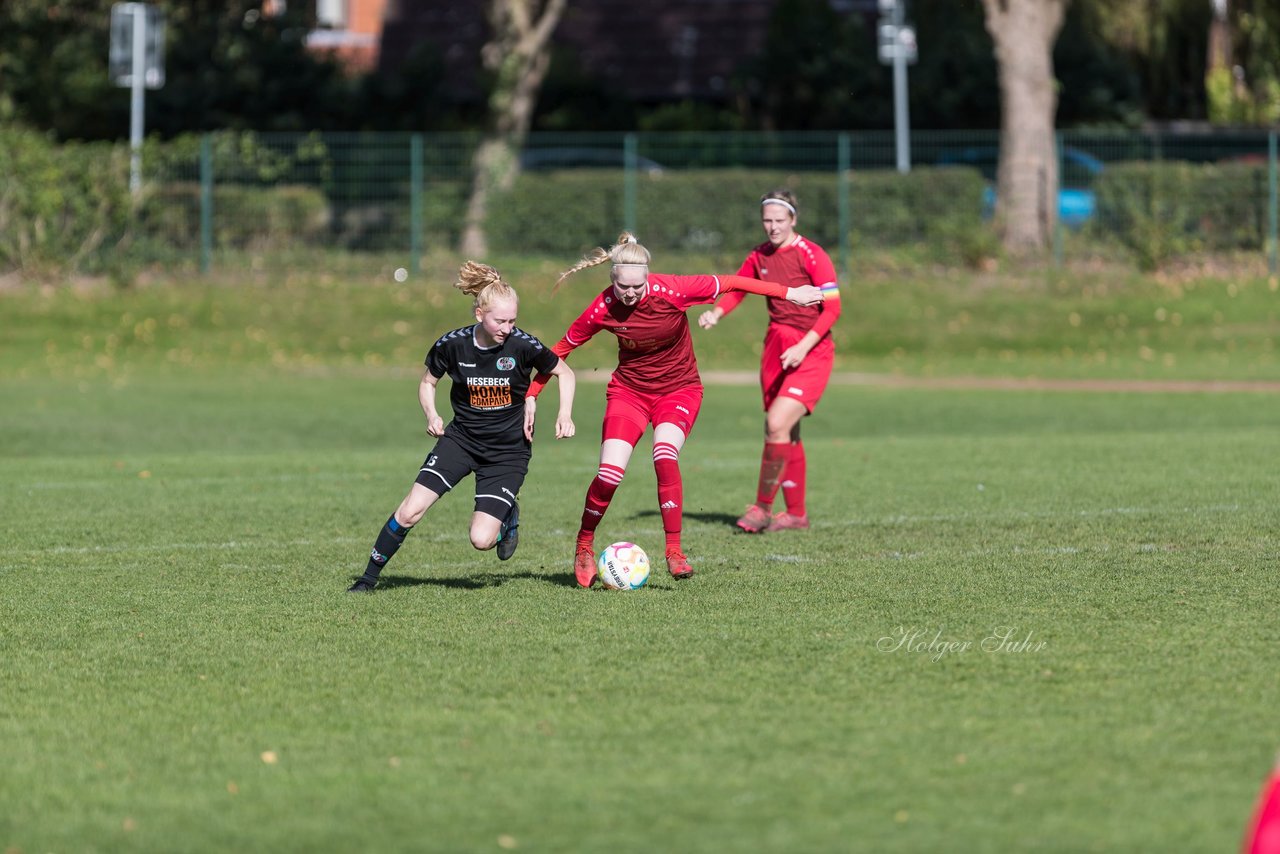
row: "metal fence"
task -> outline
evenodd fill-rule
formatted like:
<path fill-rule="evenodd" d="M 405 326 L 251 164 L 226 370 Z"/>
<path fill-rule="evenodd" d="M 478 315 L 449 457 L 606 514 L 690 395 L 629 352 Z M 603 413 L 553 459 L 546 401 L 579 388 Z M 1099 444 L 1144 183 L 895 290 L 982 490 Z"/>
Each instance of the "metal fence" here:
<path fill-rule="evenodd" d="M 501 234 L 503 252 L 565 251 L 560 244 L 587 247 L 608 240 L 624 227 L 637 232 L 653 249 L 704 249 L 730 245 L 737 252 L 760 240 L 753 199 L 782 180 L 802 188 L 802 232 L 824 239 L 845 269 L 862 250 L 945 243 L 952 248 L 976 240 L 979 253 L 994 246 L 995 173 L 999 151 L 998 132 L 915 132 L 911 142 L 912 174 L 898 174 L 892 132 L 824 133 L 681 133 L 533 134 L 521 156 L 521 176 L 514 191 L 494 198 L 491 231 Z M 265 253 L 375 253 L 399 258 L 409 271 L 416 270 L 424 253 L 455 245 L 471 184 L 470 161 L 480 138 L 472 134 L 262 134 L 212 133 L 184 145 L 151 145 L 146 155 L 144 225 L 157 261 L 196 262 L 203 271 L 248 263 Z M 1277 273 L 1277 144 L 1274 130 L 1203 133 L 1064 132 L 1059 135 L 1059 222 L 1051 255 L 1056 263 L 1097 255 L 1129 254 L 1141 262 L 1184 254 L 1229 252 L 1255 255 Z M 969 183 L 947 184 L 952 173 L 968 175 Z"/>

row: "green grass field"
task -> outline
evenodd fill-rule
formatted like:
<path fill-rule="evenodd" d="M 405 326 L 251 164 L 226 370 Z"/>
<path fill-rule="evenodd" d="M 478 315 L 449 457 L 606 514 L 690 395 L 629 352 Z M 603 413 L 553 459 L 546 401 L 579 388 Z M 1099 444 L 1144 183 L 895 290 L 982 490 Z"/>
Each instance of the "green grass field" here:
<path fill-rule="evenodd" d="M 452 295 L 426 312 L 385 286 L 368 291 L 292 284 L 275 289 L 172 287 L 70 298 L 25 293 L 0 297 L 5 329 L 0 358 L 0 655 L 0 846 L 7 851 L 421 850 L 636 851 L 1233 851 L 1280 744 L 1274 598 L 1280 578 L 1280 395 L 938 390 L 834 386 L 806 430 L 814 527 L 808 534 L 738 535 L 731 523 L 752 496 L 759 451 L 758 393 L 750 386 L 712 386 L 684 457 L 687 551 L 699 574 L 680 584 L 658 574 L 635 594 L 576 590 L 568 569 L 583 492 L 595 468 L 603 385 L 582 383 L 576 439 L 554 442 L 548 404 L 524 493 L 521 548 L 509 563 L 469 548 L 470 484 L 432 509 L 388 568 L 375 596 L 344 593 L 429 447 L 415 399 L 417 368 L 431 335 L 466 321 L 466 300 Z M 1166 340 L 1171 377 L 1272 378 L 1275 323 L 1265 283 L 1242 289 L 1265 320 L 1234 323 L 1232 296 Z M 975 362 L 967 340 L 946 349 L 946 313 L 937 324 L 884 326 L 887 352 L 849 355 L 845 368 L 885 367 L 900 346 L 904 365 L 967 373 Z M 645 441 L 601 529 L 600 540 L 633 539 L 660 553 L 661 527 Z M 958 297 L 918 284 L 879 313 L 921 318 Z M 553 340 L 574 310 L 526 298 L 527 328 Z M 756 325 L 707 352 L 710 366 L 749 368 Z M 1123 370 L 1114 358 L 1072 375 L 1150 377 L 1137 357 Z M 1217 324 L 1240 346 L 1196 357 Z M 1129 313 L 1155 316 L 1164 287 L 1154 287 Z M 974 310 L 972 325 L 986 335 L 1009 321 Z M 1106 337 L 1105 315 L 1066 330 Z M 1028 299 L 1013 327 L 1036 325 L 1035 302 Z M 609 361 L 604 340 L 580 364 Z M 902 343 L 937 336 L 936 352 Z"/>

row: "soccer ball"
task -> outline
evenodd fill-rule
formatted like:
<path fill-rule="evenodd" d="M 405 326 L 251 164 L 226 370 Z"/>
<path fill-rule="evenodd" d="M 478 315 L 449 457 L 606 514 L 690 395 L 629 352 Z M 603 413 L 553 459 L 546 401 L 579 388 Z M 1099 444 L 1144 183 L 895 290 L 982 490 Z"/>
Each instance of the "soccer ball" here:
<path fill-rule="evenodd" d="M 600 554 L 597 560 L 597 568 L 599 577 L 606 588 L 620 590 L 633 590 L 642 587 L 649 577 L 650 565 L 647 555 L 640 546 L 628 542 L 619 542 L 607 546 Z"/>

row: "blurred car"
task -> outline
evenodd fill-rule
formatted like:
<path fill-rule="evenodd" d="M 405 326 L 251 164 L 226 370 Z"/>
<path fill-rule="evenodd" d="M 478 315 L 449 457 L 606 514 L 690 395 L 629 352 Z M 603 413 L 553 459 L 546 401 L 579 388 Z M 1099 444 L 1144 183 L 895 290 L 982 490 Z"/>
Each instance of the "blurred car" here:
<path fill-rule="evenodd" d="M 625 151 L 614 148 L 566 147 L 550 147 L 546 148 L 526 148 L 521 151 L 520 160 L 521 169 L 527 171 L 545 171 L 563 169 L 597 168 L 622 169 L 626 166 Z M 637 170 L 646 174 L 660 174 L 665 170 L 662 165 L 648 158 L 636 156 L 635 162 Z"/>
<path fill-rule="evenodd" d="M 1058 216 L 1065 226 L 1078 227 L 1090 219 L 1096 211 L 1096 197 L 1090 186 L 1094 177 L 1104 170 L 1104 162 L 1087 152 L 1067 146 L 1063 148 L 1058 204 Z M 971 147 L 942 153 L 937 161 L 938 165 L 962 165 L 977 168 L 989 182 L 983 194 L 983 214 L 989 217 L 994 213 L 996 198 L 995 183 L 999 152 L 997 147 Z"/>

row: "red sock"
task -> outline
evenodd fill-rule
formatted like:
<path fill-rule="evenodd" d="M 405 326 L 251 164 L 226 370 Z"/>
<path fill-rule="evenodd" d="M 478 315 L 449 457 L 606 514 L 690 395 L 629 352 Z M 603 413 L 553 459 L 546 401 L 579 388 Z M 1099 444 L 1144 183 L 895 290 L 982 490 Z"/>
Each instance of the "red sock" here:
<path fill-rule="evenodd" d="M 655 442 L 653 449 L 654 466 L 657 482 L 657 493 L 666 541 L 666 552 L 681 551 L 682 506 L 683 498 L 682 480 L 679 465 L 679 450 L 673 445 L 666 442 Z"/>
<path fill-rule="evenodd" d="M 765 442 L 762 455 L 757 492 L 756 504 L 767 510 L 772 506 L 779 488 L 782 474 L 791 455 L 792 447 L 790 442 L 777 443 Z"/>
<path fill-rule="evenodd" d="M 593 548 L 594 534 L 616 491 L 626 470 L 614 465 L 601 463 L 596 476 L 591 483 L 586 494 L 580 529 L 577 539 L 578 545 Z"/>
<path fill-rule="evenodd" d="M 781 486 L 785 502 L 789 513 L 796 516 L 806 516 L 806 457 L 802 442 L 798 441 L 791 446 L 791 451 L 788 462 L 781 477 Z"/>

